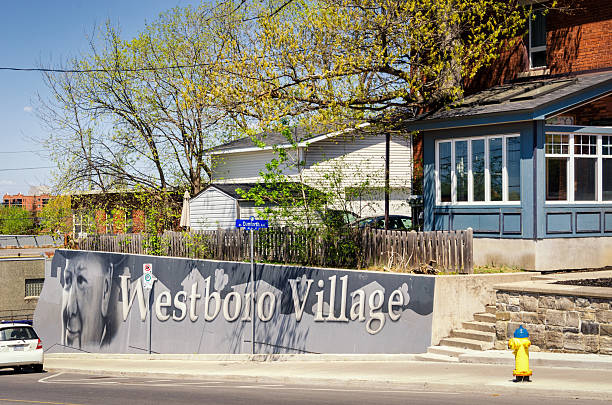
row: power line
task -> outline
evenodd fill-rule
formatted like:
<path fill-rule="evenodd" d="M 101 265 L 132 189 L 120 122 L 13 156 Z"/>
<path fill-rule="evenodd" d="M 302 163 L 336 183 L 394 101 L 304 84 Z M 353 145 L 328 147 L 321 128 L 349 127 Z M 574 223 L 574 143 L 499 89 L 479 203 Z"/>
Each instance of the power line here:
<path fill-rule="evenodd" d="M 130 72 L 153 71 L 167 70 L 202 67 L 211 66 L 211 63 L 197 63 L 199 64 L 185 65 L 180 65 L 156 67 L 132 68 L 122 68 L 100 69 L 64 69 L 42 68 L 28 68 L 6 67 L 0 67 L 0 71 L 15 71 L 36 72 L 59 73 L 107 73 L 112 72 L 116 73 L 123 72 Z"/>
<path fill-rule="evenodd" d="M 54 168 L 54 166 L 46 166 L 44 167 L 34 167 L 16 168 L 4 168 L 0 169 L 0 172 L 9 171 L 27 170 L 46 169 Z"/>
<path fill-rule="evenodd" d="M 33 153 L 46 152 L 43 150 L 25 150 L 21 151 L 0 151 L 0 154 L 12 154 L 29 153 Z"/>

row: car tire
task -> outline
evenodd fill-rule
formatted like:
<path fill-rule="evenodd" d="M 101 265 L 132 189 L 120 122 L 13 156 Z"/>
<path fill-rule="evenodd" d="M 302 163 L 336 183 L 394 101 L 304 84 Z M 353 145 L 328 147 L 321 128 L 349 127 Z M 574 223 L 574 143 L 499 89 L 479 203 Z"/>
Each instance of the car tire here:
<path fill-rule="evenodd" d="M 43 372 L 43 364 L 35 364 L 31 366 L 33 367 L 34 372 L 39 372 L 37 373 Z"/>

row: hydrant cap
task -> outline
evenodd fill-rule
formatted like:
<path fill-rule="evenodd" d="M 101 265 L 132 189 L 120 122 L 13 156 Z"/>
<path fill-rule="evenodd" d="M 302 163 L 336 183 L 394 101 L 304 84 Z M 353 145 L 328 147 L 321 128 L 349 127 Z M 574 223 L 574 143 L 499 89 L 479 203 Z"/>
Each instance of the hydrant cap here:
<path fill-rule="evenodd" d="M 525 338 L 529 337 L 529 334 L 527 330 L 521 325 L 520 327 L 515 330 L 514 334 L 514 338 Z"/>

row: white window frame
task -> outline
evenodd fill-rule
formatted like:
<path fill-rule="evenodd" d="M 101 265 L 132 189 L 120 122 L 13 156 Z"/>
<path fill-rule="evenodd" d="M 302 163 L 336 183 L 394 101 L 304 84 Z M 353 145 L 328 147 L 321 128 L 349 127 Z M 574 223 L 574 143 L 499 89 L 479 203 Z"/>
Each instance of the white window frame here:
<path fill-rule="evenodd" d="M 566 185 L 568 192 L 568 198 L 565 200 L 546 200 L 545 205 L 555 206 L 556 205 L 582 205 L 587 204 L 591 205 L 604 204 L 612 205 L 612 200 L 603 200 L 603 159 L 612 158 L 612 155 L 603 155 L 603 149 L 602 136 L 608 136 L 612 137 L 612 134 L 582 133 L 577 133 L 553 131 L 547 131 L 545 135 L 567 135 L 569 146 L 568 154 L 550 154 L 546 153 L 546 141 L 544 147 L 545 155 L 545 159 L 549 157 L 559 157 L 568 158 L 567 173 L 566 177 L 569 184 Z M 575 157 L 583 157 L 596 159 L 597 163 L 596 172 L 596 200 L 575 200 L 574 195 L 575 190 L 574 185 L 575 176 L 574 161 Z M 575 143 L 574 138 L 576 135 L 581 136 L 596 136 L 596 155 L 590 155 L 576 154 L 574 148 Z M 546 177 L 544 181 L 546 184 Z"/>
<path fill-rule="evenodd" d="M 508 191 L 507 154 L 506 150 L 507 146 L 507 139 L 516 137 L 520 138 L 520 134 L 498 134 L 494 135 L 443 139 L 435 140 L 435 165 L 434 174 L 435 180 L 436 206 L 473 206 L 486 205 L 497 206 L 501 205 L 520 206 L 522 201 L 508 201 Z M 491 178 L 489 168 L 489 139 L 502 138 L 502 201 L 491 201 L 490 195 L 491 191 L 490 182 Z M 485 154 L 485 201 L 474 201 L 473 185 L 472 148 L 472 140 L 483 140 L 485 146 L 484 150 Z M 455 142 L 460 142 L 467 141 L 468 157 L 468 201 L 457 201 L 456 191 L 455 154 Z M 441 202 L 441 184 L 439 174 L 440 169 L 439 164 L 439 145 L 446 142 L 451 143 L 451 202 Z"/>
<path fill-rule="evenodd" d="M 528 43 L 529 61 L 529 65 L 530 69 L 540 69 L 548 67 L 546 64 L 541 66 L 533 66 L 532 60 L 533 62 L 532 54 L 537 52 L 546 51 L 547 49 L 546 42 L 545 45 L 533 47 L 531 46 L 532 40 L 532 29 L 533 15 L 532 13 L 538 11 L 543 11 L 541 10 L 534 10 L 529 16 L 529 30 Z"/>

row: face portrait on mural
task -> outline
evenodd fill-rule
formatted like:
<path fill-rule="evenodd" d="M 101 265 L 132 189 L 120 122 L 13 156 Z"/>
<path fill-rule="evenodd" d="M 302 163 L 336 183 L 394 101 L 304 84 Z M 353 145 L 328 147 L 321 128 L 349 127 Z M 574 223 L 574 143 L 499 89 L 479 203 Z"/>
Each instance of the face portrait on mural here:
<path fill-rule="evenodd" d="M 63 288 L 61 308 L 62 330 L 62 344 L 78 348 L 90 346 L 101 346 L 107 332 L 107 323 L 109 311 L 109 305 L 112 289 L 113 265 L 101 257 L 92 255 L 82 255 L 72 260 L 67 260 L 62 276 L 62 284 Z"/>

